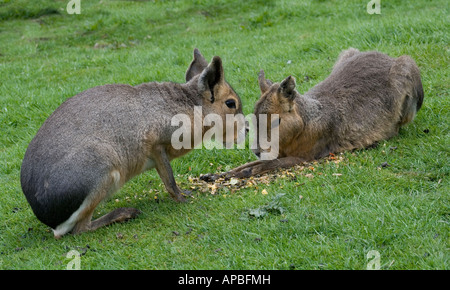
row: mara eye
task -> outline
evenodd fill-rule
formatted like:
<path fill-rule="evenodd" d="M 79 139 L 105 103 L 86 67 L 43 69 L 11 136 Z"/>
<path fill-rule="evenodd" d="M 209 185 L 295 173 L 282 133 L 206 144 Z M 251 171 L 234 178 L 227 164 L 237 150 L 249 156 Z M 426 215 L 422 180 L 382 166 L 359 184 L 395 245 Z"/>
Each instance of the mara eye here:
<path fill-rule="evenodd" d="M 234 100 L 232 99 L 228 99 L 230 100 L 225 101 L 226 106 L 231 109 L 235 109 L 236 108 L 236 104 Z"/>

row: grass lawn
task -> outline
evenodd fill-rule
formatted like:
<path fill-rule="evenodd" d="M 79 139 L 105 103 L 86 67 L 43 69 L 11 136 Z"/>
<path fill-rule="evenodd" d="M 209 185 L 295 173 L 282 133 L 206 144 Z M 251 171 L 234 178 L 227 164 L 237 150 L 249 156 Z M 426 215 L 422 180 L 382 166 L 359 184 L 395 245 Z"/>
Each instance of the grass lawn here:
<path fill-rule="evenodd" d="M 0 0 L 0 269 L 65 269 L 71 260 L 65 256 L 73 249 L 81 254 L 80 269 L 365 269 L 376 262 L 381 269 L 449 269 L 449 204 L 450 46 L 450 13 L 448 0 L 381 1 L 381 14 L 367 14 L 366 7 L 368 0 L 331 1 L 295 0 L 263 1 L 186 0 L 174 1 L 81 1 L 81 15 L 66 13 L 68 0 Z M 413 123 L 401 129 L 397 137 L 380 143 L 377 148 L 344 153 L 338 160 L 323 160 L 289 172 L 283 172 L 269 182 L 259 179 L 245 181 L 247 185 L 238 190 L 226 187 L 204 189 L 193 182 L 201 174 L 223 171 L 256 159 L 249 149 L 221 150 L 196 150 L 172 163 L 177 183 L 183 188 L 196 187 L 192 198 L 185 204 L 177 204 L 170 199 L 154 169 L 128 182 L 113 198 L 101 204 L 95 212 L 95 218 L 121 206 L 139 208 L 143 213 L 135 220 L 102 228 L 95 232 L 55 240 L 50 229 L 36 219 L 21 190 L 19 174 L 26 147 L 46 118 L 66 99 L 88 88 L 109 83 L 137 84 L 153 81 L 182 82 L 196 46 L 209 61 L 215 54 L 222 57 L 226 78 L 243 100 L 245 114 L 250 114 L 259 95 L 257 73 L 263 68 L 268 79 L 280 81 L 289 75 L 296 77 L 298 90 L 303 93 L 327 77 L 340 51 L 352 47 L 365 50 L 377 50 L 393 56 L 410 55 L 420 67 L 425 96 L 424 104 Z M 379 262 L 369 254 L 377 250 Z"/>

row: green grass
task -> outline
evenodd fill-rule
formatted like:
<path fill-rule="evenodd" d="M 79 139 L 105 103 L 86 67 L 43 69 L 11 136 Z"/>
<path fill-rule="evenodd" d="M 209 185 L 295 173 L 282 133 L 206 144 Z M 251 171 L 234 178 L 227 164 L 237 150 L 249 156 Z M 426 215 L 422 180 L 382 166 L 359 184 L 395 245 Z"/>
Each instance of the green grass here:
<path fill-rule="evenodd" d="M 450 102 L 449 91 L 450 15 L 447 1 L 381 1 L 381 15 L 369 15 L 365 8 L 368 1 L 219 1 L 81 1 L 81 15 L 68 15 L 65 10 L 68 0 L 50 1 L 0 0 L 0 269 L 65 269 L 70 260 L 65 256 L 71 249 L 81 252 L 81 269 L 366 269 L 368 251 L 379 251 L 381 269 L 449 269 L 449 144 Z M 352 47 L 362 50 L 378 50 L 392 56 L 411 55 L 420 67 L 425 95 L 424 104 L 413 123 L 401 129 L 399 136 L 381 143 L 377 148 L 345 153 L 342 163 L 320 162 L 295 179 L 279 178 L 267 185 L 263 184 L 233 192 L 222 189 L 214 195 L 197 191 L 189 203 L 179 204 L 171 201 L 155 171 L 150 171 L 134 179 L 110 200 L 101 204 L 95 212 L 96 217 L 120 206 L 137 207 L 143 212 L 136 220 L 103 228 L 95 232 L 55 240 L 50 230 L 35 218 L 20 188 L 19 175 L 22 159 L 28 144 L 46 118 L 66 99 L 88 88 L 109 83 L 137 84 L 152 81 L 182 82 L 194 47 L 198 47 L 208 60 L 214 55 L 222 56 L 227 79 L 244 101 L 244 114 L 250 114 L 259 95 L 256 75 L 262 67 L 270 80 L 279 81 L 290 75 L 296 76 L 299 92 L 305 92 L 327 76 L 341 50 Z M 255 159 L 249 149 L 243 150 L 196 150 L 172 163 L 178 184 L 185 189 L 191 186 L 188 178 L 233 167 Z M 274 210 L 258 218 L 248 213 L 253 210 L 269 208 L 279 193 L 286 193 L 277 200 L 282 212 Z M 390 167 L 380 167 L 386 161 Z"/>

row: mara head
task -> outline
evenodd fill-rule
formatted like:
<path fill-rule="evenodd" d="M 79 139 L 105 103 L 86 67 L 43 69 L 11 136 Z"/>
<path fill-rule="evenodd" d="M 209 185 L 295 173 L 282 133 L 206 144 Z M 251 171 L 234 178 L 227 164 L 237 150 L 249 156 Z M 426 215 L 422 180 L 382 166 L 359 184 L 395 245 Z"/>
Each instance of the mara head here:
<path fill-rule="evenodd" d="M 194 57 L 186 73 L 186 82 L 193 82 L 197 85 L 199 97 L 203 98 L 202 105 L 203 118 L 210 118 L 204 120 L 205 125 L 204 130 L 205 131 L 212 127 L 207 126 L 208 122 L 212 124 L 221 121 L 223 125 L 223 140 L 237 142 L 239 132 L 244 132 L 245 126 L 244 117 L 242 113 L 242 103 L 240 98 L 231 86 L 226 82 L 221 58 L 215 55 L 209 64 L 197 48 L 194 51 Z M 233 132 L 233 140 L 226 136 L 226 132 Z M 232 122 L 234 120 L 237 122 Z"/>
<path fill-rule="evenodd" d="M 253 151 L 260 159 L 263 153 L 267 153 L 271 155 L 270 159 L 283 157 L 287 156 L 287 152 L 292 145 L 293 140 L 303 131 L 303 120 L 299 114 L 295 99 L 300 95 L 295 89 L 296 84 L 294 79 L 291 75 L 285 79 L 280 83 L 274 83 L 265 78 L 264 70 L 261 70 L 258 77 L 259 85 L 261 92 L 261 96 L 255 105 L 254 112 L 256 120 L 256 126 L 255 126 L 257 145 Z M 264 144 L 266 139 L 271 145 Z M 279 149 L 271 153 L 274 148 Z M 278 142 L 275 141 L 274 138 L 278 138 Z"/>

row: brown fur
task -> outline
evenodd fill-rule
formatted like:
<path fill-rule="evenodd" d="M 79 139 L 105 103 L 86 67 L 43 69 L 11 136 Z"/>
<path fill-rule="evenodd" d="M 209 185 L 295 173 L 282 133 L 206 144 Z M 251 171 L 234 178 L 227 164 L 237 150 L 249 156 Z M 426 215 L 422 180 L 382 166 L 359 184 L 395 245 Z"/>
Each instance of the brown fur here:
<path fill-rule="evenodd" d="M 388 139 L 398 134 L 399 128 L 413 120 L 423 101 L 423 92 L 419 70 L 414 61 L 408 56 L 393 58 L 378 52 L 361 52 L 352 48 L 341 53 L 329 77 L 301 96 L 295 89 L 295 79 L 290 76 L 280 83 L 273 83 L 265 78 L 263 70 L 258 76 L 262 96 L 256 104 L 254 112 L 257 117 L 261 114 L 278 114 L 280 119 L 279 128 L 279 152 L 277 161 L 256 161 L 239 167 L 227 173 L 239 177 L 260 174 L 277 168 L 288 167 L 303 162 L 322 158 L 330 154 L 360 148 L 365 148 L 381 140 Z M 255 152 L 258 157 L 262 150 L 259 148 Z"/>
<path fill-rule="evenodd" d="M 92 222 L 91 218 L 95 208 L 102 200 L 111 195 L 130 179 L 148 169 L 155 167 L 172 199 L 179 202 L 185 201 L 185 193 L 180 190 L 176 184 L 170 164 L 171 160 L 188 153 L 190 149 L 175 150 L 171 144 L 171 135 L 178 128 L 170 125 L 173 115 L 184 113 L 193 120 L 194 106 L 201 106 L 203 115 L 211 113 L 220 114 L 225 120 L 225 115 L 242 113 L 242 105 L 239 97 L 225 80 L 221 59 L 215 56 L 209 65 L 199 51 L 194 49 L 194 58 L 186 73 L 186 83 L 147 83 L 136 86 L 115 84 L 96 87 L 83 92 L 67 100 L 47 119 L 29 145 L 22 164 L 21 173 L 21 182 L 23 191 L 35 214 L 42 222 L 53 228 L 56 238 L 68 232 L 79 233 L 137 216 L 139 210 L 128 208 L 118 209 Z"/>

